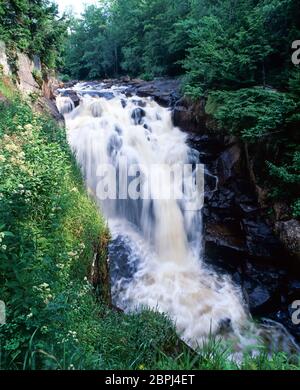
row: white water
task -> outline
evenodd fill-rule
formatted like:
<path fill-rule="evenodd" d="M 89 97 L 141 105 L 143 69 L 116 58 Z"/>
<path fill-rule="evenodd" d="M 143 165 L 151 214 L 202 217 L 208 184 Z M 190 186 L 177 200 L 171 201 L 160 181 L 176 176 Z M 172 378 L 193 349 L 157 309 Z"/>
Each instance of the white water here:
<path fill-rule="evenodd" d="M 121 276 L 113 279 L 113 297 L 116 304 L 127 311 L 135 310 L 142 306 L 147 306 L 168 314 L 175 321 L 178 330 L 184 340 L 194 346 L 201 342 L 210 334 L 226 333 L 225 337 L 236 339 L 239 346 L 249 343 L 242 335 L 244 330 L 249 327 L 249 318 L 239 291 L 228 277 L 220 277 L 206 267 L 202 260 L 201 246 L 202 232 L 201 210 L 196 207 L 191 211 L 185 211 L 186 198 L 179 202 L 175 200 L 152 200 L 107 200 L 98 203 L 107 218 L 114 239 L 121 237 L 131 251 L 128 257 L 128 267 L 133 264 L 134 272 L 128 277 Z M 95 196 L 99 179 L 97 175 L 97 167 L 102 164 L 112 163 L 116 166 L 121 156 L 126 156 L 129 162 L 149 166 L 160 163 L 169 164 L 178 163 L 197 162 L 197 153 L 186 144 L 186 135 L 172 125 L 171 112 L 167 109 L 161 107 L 149 98 L 143 99 L 138 97 L 126 98 L 117 88 L 113 88 L 114 98 L 109 100 L 87 96 L 82 97 L 80 106 L 75 109 L 69 98 L 57 97 L 58 108 L 65 116 L 68 140 L 82 169 L 89 192 Z M 140 119 L 140 124 L 135 124 L 131 113 L 137 108 L 137 101 L 142 102 L 146 115 Z M 82 86 L 78 85 L 77 90 L 82 91 Z M 165 184 L 158 181 L 157 186 Z"/>

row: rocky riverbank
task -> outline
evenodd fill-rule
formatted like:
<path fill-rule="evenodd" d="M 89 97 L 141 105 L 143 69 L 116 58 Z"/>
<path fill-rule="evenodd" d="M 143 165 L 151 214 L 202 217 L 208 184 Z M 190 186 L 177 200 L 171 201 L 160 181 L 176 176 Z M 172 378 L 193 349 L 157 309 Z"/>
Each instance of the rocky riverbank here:
<path fill-rule="evenodd" d="M 238 138 L 228 134 L 225 129 L 220 132 L 213 120 L 205 111 L 205 99 L 195 103 L 182 98 L 177 101 L 173 110 L 173 123 L 189 133 L 189 143 L 201 153 L 201 162 L 205 164 L 207 172 L 204 218 L 205 232 L 204 236 L 206 261 L 221 272 L 229 272 L 235 282 L 242 287 L 245 299 L 248 303 L 253 316 L 268 317 L 281 323 L 300 341 L 300 328 L 292 323 L 292 302 L 300 298 L 300 280 L 299 257 L 300 242 L 299 221 L 291 219 L 284 211 L 286 206 L 266 201 L 266 189 L 258 185 L 253 166 L 256 155 Z M 215 178 L 217 178 L 217 187 L 215 191 Z M 274 210 L 271 216 L 270 210 Z"/>

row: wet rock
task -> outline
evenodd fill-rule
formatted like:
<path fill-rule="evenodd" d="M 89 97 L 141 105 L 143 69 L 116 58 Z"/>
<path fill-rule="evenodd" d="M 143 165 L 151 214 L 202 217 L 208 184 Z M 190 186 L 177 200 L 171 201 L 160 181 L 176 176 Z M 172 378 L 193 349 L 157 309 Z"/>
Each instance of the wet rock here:
<path fill-rule="evenodd" d="M 134 109 L 131 115 L 131 117 L 134 121 L 135 125 L 141 125 L 144 117 L 146 116 L 146 112 L 141 108 L 137 108 L 135 109 Z"/>
<path fill-rule="evenodd" d="M 283 202 L 279 202 L 279 201 L 274 203 L 273 208 L 275 216 L 275 220 L 277 221 L 288 220 L 290 214 L 290 210 L 288 206 Z"/>
<path fill-rule="evenodd" d="M 147 104 L 147 103 L 141 100 L 133 100 L 133 103 L 138 106 L 142 108 L 145 108 Z"/>
<path fill-rule="evenodd" d="M 275 229 L 278 235 L 280 240 L 288 251 L 290 252 L 299 259 L 300 257 L 300 222 L 294 219 L 291 220 L 282 222 L 277 222 L 275 225 Z"/>
<path fill-rule="evenodd" d="M 271 300 L 271 295 L 267 288 L 265 286 L 259 285 L 253 289 L 250 283 L 249 282 L 244 284 L 244 288 L 248 289 L 248 296 L 249 302 L 248 300 L 250 310 L 252 313 L 258 315 L 263 313 L 267 306 L 271 307 L 270 306 Z"/>
<path fill-rule="evenodd" d="M 107 100 L 112 100 L 114 98 L 114 94 L 110 92 L 104 92 L 93 91 L 89 92 L 85 92 L 85 95 L 90 95 L 88 96 L 103 98 Z"/>
<path fill-rule="evenodd" d="M 259 212 L 259 207 L 257 203 L 257 200 L 252 196 L 246 194 L 242 194 L 238 196 L 235 199 L 236 204 L 239 209 L 241 213 L 247 215 L 252 214 L 256 212 Z"/>
<path fill-rule="evenodd" d="M 60 90 L 61 96 L 65 97 L 69 97 L 74 103 L 75 107 L 79 106 L 80 102 L 80 98 L 76 92 L 77 91 L 71 90 L 62 90 L 61 92 Z"/>
<path fill-rule="evenodd" d="M 217 167 L 219 175 L 218 174 L 220 185 L 224 184 L 227 180 L 236 176 L 241 168 L 241 149 L 239 145 L 235 144 L 223 152 L 217 162 Z"/>
<path fill-rule="evenodd" d="M 180 97 L 179 88 L 180 90 L 180 81 L 173 79 L 161 79 L 147 82 L 140 80 L 131 80 L 130 84 L 133 84 L 124 91 L 124 92 L 127 97 L 130 97 L 136 95 L 142 97 L 152 97 L 159 104 L 165 107 L 171 107 L 175 105 L 175 103 Z"/>
<path fill-rule="evenodd" d="M 67 82 L 64 82 L 63 87 L 64 89 L 68 89 L 73 88 L 78 82 L 79 84 L 79 80 L 71 80 Z"/>
<path fill-rule="evenodd" d="M 111 240 L 109 246 L 110 268 L 110 273 L 112 284 L 113 286 L 118 281 L 122 280 L 130 281 L 134 275 L 137 270 L 137 266 L 140 259 L 134 254 L 129 242 L 127 238 L 122 236 L 117 236 Z"/>
<path fill-rule="evenodd" d="M 122 129 L 118 126 L 117 127 L 116 125 L 115 130 L 118 134 L 118 135 L 122 135 L 123 133 Z"/>
<path fill-rule="evenodd" d="M 300 280 L 290 280 L 288 284 L 288 296 L 289 300 L 300 300 Z"/>
<path fill-rule="evenodd" d="M 282 247 L 278 239 L 274 235 L 270 227 L 264 222 L 259 218 L 255 220 L 247 219 L 243 219 L 242 222 L 243 228 L 245 232 L 248 251 L 250 255 L 257 257 L 276 257 L 283 253 Z"/>
<path fill-rule="evenodd" d="M 205 103 L 203 99 L 195 103 L 191 103 L 188 99 L 182 98 L 176 102 L 176 103 L 172 113 L 172 117 L 174 125 L 181 128 L 185 131 L 195 133 L 203 133 L 207 132 L 206 124 Z"/>
<path fill-rule="evenodd" d="M 247 249 L 245 243 L 242 232 L 240 230 L 237 226 L 221 223 L 207 223 L 206 228 L 206 243 L 214 244 L 219 248 L 227 248 L 236 251 L 240 252 L 245 253 Z"/>
<path fill-rule="evenodd" d="M 98 118 L 102 116 L 103 110 L 102 106 L 101 105 L 101 101 L 99 99 L 95 99 L 95 101 L 91 104 L 90 109 L 93 116 L 93 117 Z"/>
<path fill-rule="evenodd" d="M 109 140 L 107 147 L 107 154 L 114 160 L 116 157 L 117 153 L 121 148 L 123 144 L 122 138 L 114 134 L 111 137 Z"/>

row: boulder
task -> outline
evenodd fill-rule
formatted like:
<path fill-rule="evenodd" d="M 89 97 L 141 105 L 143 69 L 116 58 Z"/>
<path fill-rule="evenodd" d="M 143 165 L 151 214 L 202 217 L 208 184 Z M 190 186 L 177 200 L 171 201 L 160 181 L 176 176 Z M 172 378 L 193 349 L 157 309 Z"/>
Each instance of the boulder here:
<path fill-rule="evenodd" d="M 179 91 L 180 87 L 180 81 L 173 79 L 161 79 L 147 82 L 140 80 L 131 80 L 129 87 L 124 91 L 125 95 L 129 97 L 135 95 L 142 97 L 152 97 L 159 104 L 165 107 L 169 107 L 174 106 L 176 101 L 179 99 L 180 95 Z"/>
<path fill-rule="evenodd" d="M 198 133 L 202 134 L 207 132 L 206 124 L 205 103 L 204 99 L 200 99 L 198 102 L 192 103 L 188 98 L 182 98 L 177 101 L 173 110 L 172 115 L 173 122 L 175 126 L 179 127 L 185 131 L 194 133 Z"/>
<path fill-rule="evenodd" d="M 242 155 L 240 146 L 238 144 L 234 144 L 234 145 L 225 150 L 220 156 L 217 162 L 217 167 L 219 175 L 218 174 L 220 186 L 227 182 L 227 180 L 232 178 L 237 175 L 237 174 L 241 169 L 241 155 Z"/>
<path fill-rule="evenodd" d="M 228 224 L 222 223 L 216 223 L 210 222 L 206 224 L 205 239 L 206 243 L 212 244 L 222 250 L 225 248 L 239 252 L 244 253 L 246 252 L 246 248 L 244 239 L 242 234 L 240 230 L 236 226 Z"/>
<path fill-rule="evenodd" d="M 65 90 L 61 91 L 61 95 L 65 97 L 69 97 L 74 103 L 75 107 L 79 106 L 80 102 L 80 98 L 76 92 L 76 91 L 69 89 L 70 90 Z"/>
<path fill-rule="evenodd" d="M 242 225 L 245 232 L 248 251 L 250 255 L 255 257 L 276 258 L 280 256 L 283 252 L 282 247 L 278 239 L 274 235 L 270 227 L 260 218 L 254 219 L 242 219 Z"/>
<path fill-rule="evenodd" d="M 247 291 L 247 287 L 248 287 L 249 292 L 247 292 L 248 296 L 248 301 L 250 310 L 253 314 L 258 315 L 264 313 L 264 311 L 271 301 L 271 295 L 267 288 L 263 285 L 259 285 L 254 288 L 254 290 L 251 284 L 251 283 L 246 284 L 245 282 L 244 287 Z"/>
<path fill-rule="evenodd" d="M 40 87 L 36 81 L 33 76 L 33 72 L 35 68 L 34 63 L 30 60 L 28 56 L 23 53 L 18 53 L 18 72 L 17 76 L 18 80 L 18 87 L 22 93 L 28 95 L 34 93 L 39 94 L 40 92 Z"/>
<path fill-rule="evenodd" d="M 300 258 L 300 221 L 293 219 L 288 221 L 280 221 L 275 224 L 275 230 L 278 235 L 280 240 L 288 251 L 298 258 Z"/>
<path fill-rule="evenodd" d="M 63 84 L 59 82 L 56 78 L 50 75 L 46 75 L 46 76 L 43 81 L 42 90 L 43 96 L 48 99 L 55 99 L 57 95 L 57 90 L 60 88 L 62 88 Z"/>
<path fill-rule="evenodd" d="M 141 125 L 144 117 L 146 116 L 146 112 L 141 108 L 137 108 L 135 109 L 134 109 L 131 115 L 131 117 L 134 121 L 135 125 Z"/>

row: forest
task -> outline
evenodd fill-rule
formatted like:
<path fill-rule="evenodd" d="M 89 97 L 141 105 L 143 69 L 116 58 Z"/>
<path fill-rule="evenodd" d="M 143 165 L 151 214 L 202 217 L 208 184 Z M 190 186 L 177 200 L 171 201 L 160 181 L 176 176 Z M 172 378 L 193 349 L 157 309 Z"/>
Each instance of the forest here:
<path fill-rule="evenodd" d="M 292 62 L 293 55 L 298 48 L 293 42 L 300 39 L 300 8 L 297 0 L 99 0 L 98 5 L 87 5 L 80 16 L 67 12 L 61 13 L 56 2 L 49 0 L 0 0 L 0 41 L 5 41 L 7 58 L 12 74 L 10 79 L 0 70 L 0 301 L 9 302 L 7 315 L 10 320 L 8 324 L 0 326 L 0 369 L 49 369 L 53 370 L 94 369 L 247 369 L 299 369 L 299 362 L 280 353 L 269 356 L 265 350 L 258 356 L 245 356 L 239 364 L 231 360 L 231 347 L 213 336 L 197 353 L 180 341 L 174 324 L 167 315 L 145 308 L 141 312 L 130 314 L 117 311 L 111 304 L 108 291 L 94 291 L 94 285 L 87 280 L 86 272 L 96 251 L 101 273 L 106 273 L 107 245 L 111 238 L 107 224 L 93 200 L 87 195 L 81 172 L 69 147 L 65 130 L 46 115 L 34 112 L 32 108 L 38 98 L 32 95 L 28 101 L 15 91 L 18 83 L 18 52 L 25 53 L 32 61 L 37 55 L 41 62 L 41 70 L 32 72 L 34 79 L 42 85 L 54 73 L 60 84 L 103 80 L 115 82 L 125 77 L 138 83 L 169 79 L 179 81 L 182 103 L 196 108 L 203 103 L 204 113 L 213 124 L 207 136 L 227 138 L 243 146 L 254 183 L 264 193 L 263 216 L 273 224 L 277 217 L 273 205 L 283 204 L 285 219 L 299 222 L 300 214 L 300 65 Z"/>

